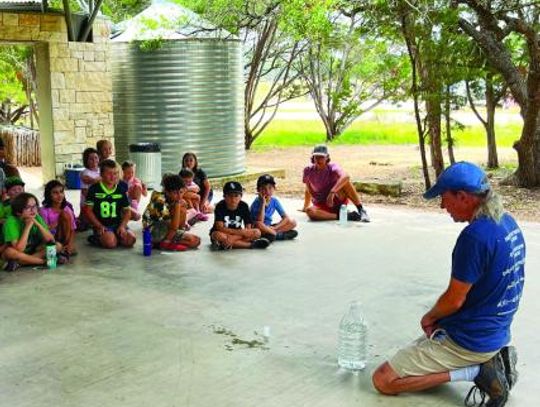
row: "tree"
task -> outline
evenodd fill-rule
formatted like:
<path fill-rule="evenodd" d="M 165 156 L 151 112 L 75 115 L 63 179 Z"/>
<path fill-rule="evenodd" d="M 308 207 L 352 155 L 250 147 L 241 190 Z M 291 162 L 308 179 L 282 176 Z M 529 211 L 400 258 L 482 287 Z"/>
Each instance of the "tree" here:
<path fill-rule="evenodd" d="M 507 92 L 507 88 L 500 76 L 487 66 L 482 72 L 484 76 L 470 80 L 465 80 L 467 98 L 469 105 L 474 113 L 485 129 L 487 141 L 487 168 L 499 168 L 495 129 L 495 111 L 498 104 Z M 486 117 L 483 118 L 476 106 L 475 100 L 482 96 L 484 98 L 486 107 Z"/>
<path fill-rule="evenodd" d="M 405 79 L 403 54 L 387 40 L 377 35 L 372 29 L 373 21 L 366 11 L 338 1 L 335 8 L 328 11 L 328 19 L 332 28 L 330 32 L 308 37 L 309 44 L 306 52 L 300 55 L 297 66 L 305 81 L 318 113 L 325 127 L 327 141 L 331 141 L 340 135 L 362 114 L 374 108 L 384 100 L 396 96 Z"/>
<path fill-rule="evenodd" d="M 28 109 L 29 105 L 35 107 L 35 104 L 32 84 L 35 78 L 35 73 L 32 79 L 32 70 L 28 68 L 33 66 L 33 53 L 31 47 L 19 46 L 5 46 L 0 48 L 0 89 L 0 122 L 6 124 L 15 124 L 29 113 Z"/>
<path fill-rule="evenodd" d="M 300 38 L 296 38 L 288 33 L 292 21 L 297 21 L 295 3 L 305 4 L 304 0 L 285 1 L 281 0 L 207 0 L 190 1 L 186 0 L 179 2 L 199 13 L 218 27 L 224 29 L 241 38 L 244 45 L 245 77 L 244 100 L 244 116 L 245 146 L 248 150 L 274 118 L 279 108 L 284 102 L 306 94 L 299 81 L 299 74 L 292 69 L 292 63 L 303 50 Z"/>
<path fill-rule="evenodd" d="M 455 5 L 460 13 L 459 25 L 463 31 L 469 35 L 484 52 L 491 66 L 502 75 L 510 91 L 520 108 L 520 112 L 524 123 L 520 139 L 514 145 L 518 155 L 518 167 L 514 178 L 517 184 L 524 187 L 540 186 L 540 96 L 540 39 L 539 35 L 540 27 L 540 9 L 535 2 L 517 0 L 497 1 L 463 0 L 456 0 Z M 522 51 L 527 60 L 527 67 L 520 66 L 513 58 L 510 44 L 511 34 L 517 36 L 523 44 Z"/>

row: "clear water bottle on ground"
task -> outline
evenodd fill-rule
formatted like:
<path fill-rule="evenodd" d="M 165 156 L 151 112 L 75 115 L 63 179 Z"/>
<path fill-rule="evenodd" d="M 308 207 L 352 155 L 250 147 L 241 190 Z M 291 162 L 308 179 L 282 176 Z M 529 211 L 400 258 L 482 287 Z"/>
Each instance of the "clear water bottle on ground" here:
<path fill-rule="evenodd" d="M 348 219 L 347 209 L 347 205 L 343 204 L 342 204 L 339 211 L 339 224 L 346 227 Z"/>
<path fill-rule="evenodd" d="M 46 246 L 46 263 L 48 268 L 51 269 L 55 269 L 57 266 L 57 255 L 56 246 L 55 242 L 48 242 Z"/>
<path fill-rule="evenodd" d="M 338 340 L 338 365 L 342 368 L 353 371 L 358 371 L 365 368 L 367 359 L 367 325 L 361 313 L 359 303 L 355 301 L 350 304 L 348 312 L 343 317 L 339 325 Z"/>

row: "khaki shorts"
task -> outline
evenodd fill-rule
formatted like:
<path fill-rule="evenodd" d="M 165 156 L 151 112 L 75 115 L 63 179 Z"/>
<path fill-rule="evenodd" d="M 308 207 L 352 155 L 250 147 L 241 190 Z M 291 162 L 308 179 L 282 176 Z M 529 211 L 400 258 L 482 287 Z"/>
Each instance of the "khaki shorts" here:
<path fill-rule="evenodd" d="M 406 347 L 400 350 L 389 360 L 389 364 L 400 377 L 415 376 L 422 376 L 434 373 L 445 372 L 461 368 L 472 365 L 484 363 L 497 354 L 497 351 L 482 353 L 470 351 L 459 346 L 448 337 L 445 332 L 439 330 L 434 333 L 430 339 L 424 335 Z"/>

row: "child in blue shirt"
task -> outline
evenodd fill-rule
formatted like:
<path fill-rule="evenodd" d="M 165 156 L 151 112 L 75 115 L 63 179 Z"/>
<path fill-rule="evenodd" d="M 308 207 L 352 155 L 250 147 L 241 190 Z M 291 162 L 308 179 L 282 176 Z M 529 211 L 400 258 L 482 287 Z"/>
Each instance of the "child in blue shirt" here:
<path fill-rule="evenodd" d="M 294 229 L 297 225 L 296 221 L 288 216 L 280 202 L 274 195 L 276 184 L 274 178 L 269 174 L 265 174 L 258 178 L 257 183 L 257 189 L 258 195 L 253 202 L 250 209 L 252 217 L 254 221 L 254 226 L 260 230 L 263 237 L 267 238 L 271 241 L 276 240 L 287 240 L 294 239 L 299 233 Z M 276 211 L 282 219 L 277 223 L 272 223 L 273 216 Z"/>

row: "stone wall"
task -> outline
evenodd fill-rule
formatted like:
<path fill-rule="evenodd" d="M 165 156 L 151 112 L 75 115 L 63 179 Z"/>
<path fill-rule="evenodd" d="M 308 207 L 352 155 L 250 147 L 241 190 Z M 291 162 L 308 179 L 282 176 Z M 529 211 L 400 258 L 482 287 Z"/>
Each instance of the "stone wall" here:
<path fill-rule="evenodd" d="M 93 27 L 93 43 L 67 42 L 67 30 L 63 14 L 55 14 L 0 12 L 0 42 L 25 42 L 35 47 L 37 59 L 38 99 L 44 181 L 63 174 L 64 164 L 70 162 L 81 162 L 82 151 L 89 146 L 95 146 L 97 140 L 104 138 L 113 141 L 114 129 L 113 125 L 112 80 L 110 69 L 109 48 L 108 38 L 110 33 L 107 21 L 97 19 Z"/>

